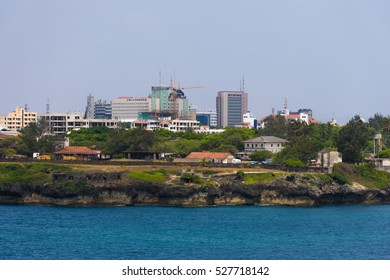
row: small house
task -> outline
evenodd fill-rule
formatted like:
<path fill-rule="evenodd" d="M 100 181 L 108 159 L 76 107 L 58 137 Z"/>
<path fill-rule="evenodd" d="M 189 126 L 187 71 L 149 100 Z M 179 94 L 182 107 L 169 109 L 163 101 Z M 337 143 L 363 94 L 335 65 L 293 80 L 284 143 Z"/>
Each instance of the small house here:
<path fill-rule="evenodd" d="M 243 140 L 244 144 L 245 152 L 247 154 L 253 153 L 252 152 L 265 150 L 274 153 L 280 152 L 284 147 L 284 146 L 287 141 L 284 139 L 278 137 L 270 136 L 262 136 L 250 140 L 244 141 Z"/>
<path fill-rule="evenodd" d="M 200 152 L 191 152 L 186 158 L 188 163 L 189 162 L 201 162 L 205 160 L 205 161 L 215 163 L 233 163 L 234 159 L 233 155 L 227 152 L 215 152 L 204 151 Z"/>
<path fill-rule="evenodd" d="M 342 158 L 340 153 L 336 151 L 327 150 L 323 150 L 319 152 L 317 156 L 317 160 L 316 164 L 319 166 L 324 167 L 333 167 L 334 164 L 342 162 Z"/>
<path fill-rule="evenodd" d="M 100 151 L 90 149 L 90 148 L 83 146 L 67 146 L 59 151 L 55 152 L 54 153 L 56 159 L 59 160 L 93 160 L 98 159 L 100 155 Z"/>

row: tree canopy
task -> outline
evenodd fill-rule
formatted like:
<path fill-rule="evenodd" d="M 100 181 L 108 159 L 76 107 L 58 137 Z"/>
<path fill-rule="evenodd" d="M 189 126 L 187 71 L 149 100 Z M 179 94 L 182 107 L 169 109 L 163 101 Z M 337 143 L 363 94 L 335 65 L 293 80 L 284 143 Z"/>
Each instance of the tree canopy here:
<path fill-rule="evenodd" d="M 343 161 L 349 163 L 353 163 L 362 162 L 364 157 L 363 152 L 367 146 L 369 138 L 369 132 L 368 125 L 362 120 L 360 116 L 356 115 L 343 127 L 340 130 L 335 142 L 337 147 L 338 151 L 342 153 Z"/>

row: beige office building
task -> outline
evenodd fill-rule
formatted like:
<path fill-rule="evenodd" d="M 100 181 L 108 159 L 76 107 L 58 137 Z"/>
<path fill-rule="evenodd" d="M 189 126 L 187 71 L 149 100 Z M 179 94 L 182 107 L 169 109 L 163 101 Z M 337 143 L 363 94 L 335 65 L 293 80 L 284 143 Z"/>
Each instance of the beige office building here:
<path fill-rule="evenodd" d="M 31 112 L 27 110 L 23 107 L 18 107 L 12 112 L 8 113 L 8 115 L 4 116 L 0 116 L 0 126 L 2 129 L 11 130 L 19 130 L 25 127 L 31 123 L 36 123 L 37 121 L 37 113 L 35 112 Z"/>
<path fill-rule="evenodd" d="M 151 98 L 147 97 L 120 97 L 112 100 L 112 119 L 122 120 L 123 121 L 130 120 L 134 120 L 138 119 L 138 114 L 142 112 L 147 112 L 151 111 Z"/>

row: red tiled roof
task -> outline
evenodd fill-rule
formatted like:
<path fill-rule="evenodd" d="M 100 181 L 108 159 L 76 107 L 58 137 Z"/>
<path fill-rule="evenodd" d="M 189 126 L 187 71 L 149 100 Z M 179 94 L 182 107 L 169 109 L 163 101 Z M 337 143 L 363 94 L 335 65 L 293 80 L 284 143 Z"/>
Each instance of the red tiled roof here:
<path fill-rule="evenodd" d="M 187 158 L 194 159 L 224 159 L 230 155 L 230 153 L 224 152 L 214 152 L 205 151 L 201 152 L 191 152 L 187 157 Z"/>
<path fill-rule="evenodd" d="M 300 117 L 300 115 L 298 114 L 289 114 L 288 117 L 288 119 L 299 119 Z"/>
<path fill-rule="evenodd" d="M 95 155 L 100 154 L 100 151 L 93 150 L 87 147 L 83 146 L 68 146 L 59 151 L 53 153 L 56 154 L 60 154 L 77 155 Z"/>

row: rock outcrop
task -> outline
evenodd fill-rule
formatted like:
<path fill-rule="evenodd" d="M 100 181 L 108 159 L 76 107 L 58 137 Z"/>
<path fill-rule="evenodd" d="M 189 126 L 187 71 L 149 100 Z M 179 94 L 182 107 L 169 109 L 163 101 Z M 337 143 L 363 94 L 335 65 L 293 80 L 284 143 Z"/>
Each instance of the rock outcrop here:
<path fill-rule="evenodd" d="M 162 183 L 127 182 L 104 183 L 96 181 L 61 185 L 55 182 L 41 186 L 36 186 L 24 183 L 12 183 L 0 185 L 0 203 L 7 204 L 54 205 L 88 206 L 123 205 L 131 206 L 144 205 L 189 206 L 236 205 L 281 205 L 304 206 L 337 204 L 386 203 L 390 202 L 390 188 L 372 190 L 361 187 L 337 184 L 333 182 L 329 183 L 318 182 L 314 185 L 308 183 L 304 176 L 298 174 L 291 176 L 286 176 L 269 183 L 246 184 L 231 178 L 219 178 L 218 184 L 206 185 Z"/>

